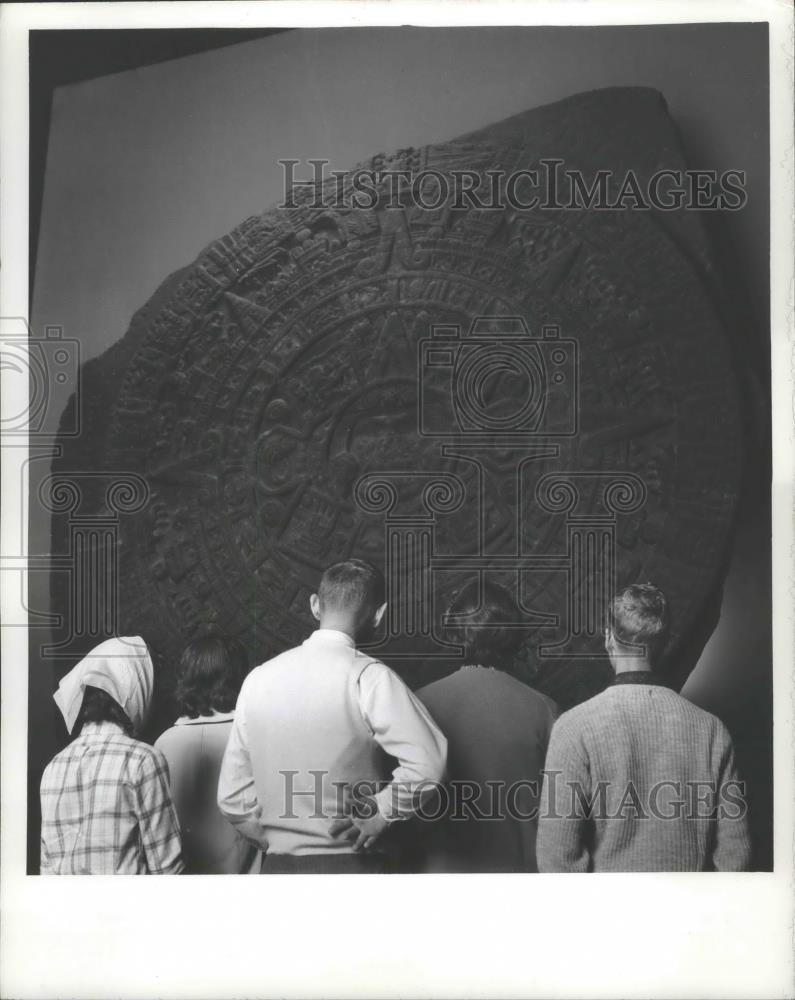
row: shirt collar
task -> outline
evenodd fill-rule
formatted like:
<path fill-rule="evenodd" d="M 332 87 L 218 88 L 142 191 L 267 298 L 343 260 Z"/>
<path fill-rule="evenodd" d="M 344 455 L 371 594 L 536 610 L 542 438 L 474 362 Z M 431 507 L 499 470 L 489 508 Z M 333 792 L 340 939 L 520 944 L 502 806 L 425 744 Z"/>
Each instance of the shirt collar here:
<path fill-rule="evenodd" d="M 127 735 L 122 726 L 115 722 L 109 720 L 105 720 L 100 722 L 93 721 L 84 723 L 81 728 L 78 738 L 97 736 L 105 737 L 112 733 L 124 736 Z"/>
<path fill-rule="evenodd" d="M 223 712 L 213 711 L 212 715 L 193 718 L 182 716 L 176 720 L 175 725 L 210 724 L 228 722 L 234 720 L 234 711 L 221 713 Z"/>
<path fill-rule="evenodd" d="M 653 671 L 626 671 L 616 675 L 610 686 L 614 686 L 628 684 L 644 684 L 658 686 L 666 686 L 664 681 Z"/>
<path fill-rule="evenodd" d="M 348 634 L 338 630 L 323 628 L 319 628 L 314 632 L 305 640 L 305 644 L 309 643 L 326 642 L 345 645 L 351 648 L 355 648 L 355 642 Z"/>

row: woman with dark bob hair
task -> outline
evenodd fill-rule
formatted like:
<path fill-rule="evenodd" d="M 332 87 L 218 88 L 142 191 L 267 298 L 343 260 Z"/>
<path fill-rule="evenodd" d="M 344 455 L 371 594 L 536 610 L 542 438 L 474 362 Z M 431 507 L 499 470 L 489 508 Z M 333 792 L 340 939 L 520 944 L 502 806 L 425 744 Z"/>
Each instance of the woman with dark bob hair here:
<path fill-rule="evenodd" d="M 448 738 L 448 780 L 438 822 L 422 837 L 422 857 L 415 862 L 423 872 L 537 872 L 535 852 L 536 823 L 533 819 L 548 741 L 557 710 L 554 702 L 513 675 L 514 661 L 528 635 L 522 614 L 510 592 L 479 577 L 464 586 L 453 599 L 447 614 L 452 637 L 463 649 L 464 665 L 452 674 L 415 692 Z"/>
<path fill-rule="evenodd" d="M 185 871 L 190 874 L 231 874 L 260 870 L 259 852 L 234 829 L 219 812 L 216 802 L 218 781 L 221 763 L 232 726 L 236 701 L 243 680 L 248 671 L 248 659 L 244 647 L 234 638 L 215 634 L 196 639 L 187 646 L 180 661 L 175 696 L 180 715 L 173 727 L 162 734 L 155 745 L 165 756 L 169 766 L 172 796 L 181 825 Z"/>

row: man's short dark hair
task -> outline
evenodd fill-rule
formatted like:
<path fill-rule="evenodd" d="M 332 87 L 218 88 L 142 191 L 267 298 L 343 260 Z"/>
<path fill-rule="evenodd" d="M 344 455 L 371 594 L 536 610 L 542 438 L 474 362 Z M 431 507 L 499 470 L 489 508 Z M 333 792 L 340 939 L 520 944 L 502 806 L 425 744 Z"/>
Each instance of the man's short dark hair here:
<path fill-rule="evenodd" d="M 179 668 L 175 699 L 182 714 L 192 718 L 211 715 L 213 711 L 228 712 L 234 709 L 241 685 L 248 671 L 248 656 L 244 647 L 236 638 L 217 634 L 210 634 L 190 642 L 182 654 Z"/>
<path fill-rule="evenodd" d="M 468 584 L 455 596 L 448 610 L 448 615 L 467 616 L 466 623 L 451 625 L 452 637 L 464 647 L 464 655 L 467 663 L 509 670 L 526 636 L 526 631 L 520 624 L 521 614 L 513 597 L 502 587 L 491 582 L 481 584 L 477 579 Z"/>
<path fill-rule="evenodd" d="M 607 624 L 615 637 L 620 643 L 628 645 L 644 646 L 650 658 L 656 658 L 663 650 L 669 629 L 670 619 L 667 602 L 663 593 L 650 583 L 630 585 L 614 597 L 610 603 L 607 616 Z"/>
<path fill-rule="evenodd" d="M 318 590 L 318 596 L 321 612 L 336 609 L 354 612 L 358 623 L 365 623 L 385 601 L 385 582 L 382 572 L 369 562 L 359 559 L 351 559 L 331 565 L 323 573 Z"/>
<path fill-rule="evenodd" d="M 112 722 L 120 726 L 127 735 L 133 737 L 134 729 L 132 722 L 118 703 L 108 693 L 101 689 L 87 684 L 84 689 L 84 695 L 74 732 L 79 733 L 85 724 L 90 723 Z"/>

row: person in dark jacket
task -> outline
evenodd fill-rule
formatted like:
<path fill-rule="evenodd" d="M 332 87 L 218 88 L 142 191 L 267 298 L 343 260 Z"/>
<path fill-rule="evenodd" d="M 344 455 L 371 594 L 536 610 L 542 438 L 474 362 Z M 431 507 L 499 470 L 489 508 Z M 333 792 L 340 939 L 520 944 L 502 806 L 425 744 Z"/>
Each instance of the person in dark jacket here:
<path fill-rule="evenodd" d="M 415 865 L 424 872 L 537 872 L 535 852 L 537 805 L 546 750 L 557 709 L 553 701 L 511 674 L 514 659 L 527 634 L 520 624 L 521 614 L 509 593 L 497 585 L 475 581 L 458 593 L 447 613 L 461 622 L 454 629 L 455 638 L 465 649 L 465 663 L 458 671 L 415 692 L 448 738 L 448 782 L 434 808 L 423 811 L 427 817 L 444 812 L 422 839 Z"/>

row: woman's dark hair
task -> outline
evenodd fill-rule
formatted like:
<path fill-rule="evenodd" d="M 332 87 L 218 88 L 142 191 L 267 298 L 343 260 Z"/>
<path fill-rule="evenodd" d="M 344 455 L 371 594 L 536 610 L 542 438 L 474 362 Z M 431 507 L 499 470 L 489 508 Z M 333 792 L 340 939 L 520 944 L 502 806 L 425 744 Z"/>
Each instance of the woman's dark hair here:
<path fill-rule="evenodd" d="M 521 614 L 513 598 L 503 587 L 487 582 L 482 584 L 476 580 L 468 584 L 454 597 L 447 614 L 460 618 L 466 617 L 465 622 L 451 623 L 454 640 L 464 646 L 465 661 L 470 664 L 477 664 L 511 670 L 514 659 L 526 636 L 526 629 L 520 624 Z"/>
<path fill-rule="evenodd" d="M 180 712 L 190 718 L 211 715 L 213 711 L 226 712 L 233 710 L 243 680 L 248 671 L 248 658 L 244 646 L 235 638 L 221 635 L 210 635 L 190 642 L 181 656 L 175 699 Z"/>
<path fill-rule="evenodd" d="M 74 730 L 77 734 L 87 722 L 112 722 L 118 724 L 128 736 L 133 736 L 134 728 L 131 720 L 115 700 L 103 690 L 92 686 L 85 685 L 83 701 Z"/>

